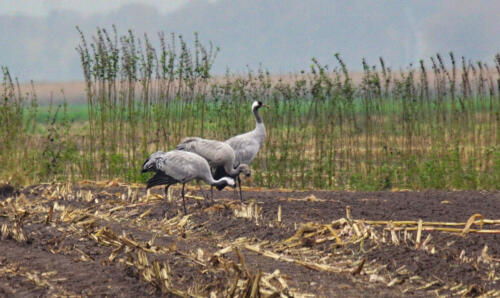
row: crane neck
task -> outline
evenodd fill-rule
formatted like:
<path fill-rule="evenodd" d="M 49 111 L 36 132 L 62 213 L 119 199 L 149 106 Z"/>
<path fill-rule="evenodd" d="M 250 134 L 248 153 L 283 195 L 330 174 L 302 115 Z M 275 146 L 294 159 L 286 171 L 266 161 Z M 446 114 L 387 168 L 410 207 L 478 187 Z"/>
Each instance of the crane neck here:
<path fill-rule="evenodd" d="M 255 117 L 256 123 L 256 127 L 254 131 L 258 133 L 259 135 L 263 135 L 265 138 L 266 131 L 265 126 L 259 114 L 258 108 L 254 109 L 253 108 L 253 112 Z"/>
<path fill-rule="evenodd" d="M 228 175 L 232 177 L 237 176 L 243 171 L 244 171 L 245 167 L 249 167 L 247 165 L 243 164 L 238 165 L 236 168 L 233 168 L 232 164 L 230 165 L 225 166 L 225 170 Z"/>
<path fill-rule="evenodd" d="M 259 114 L 258 108 L 254 108 L 253 111 L 257 125 L 259 124 L 263 124 L 262 120 Z"/>
<path fill-rule="evenodd" d="M 209 184 L 216 186 L 223 185 L 231 185 L 231 183 L 234 184 L 234 180 L 232 180 L 232 178 L 227 177 L 223 177 L 217 180 L 216 180 L 212 178 L 212 183 Z"/>
<path fill-rule="evenodd" d="M 238 168 L 237 166 L 237 168 L 233 168 L 232 164 L 228 164 L 224 166 L 226 173 L 230 176 L 237 176 L 240 172 Z"/>
<path fill-rule="evenodd" d="M 254 136 L 258 139 L 260 145 L 262 145 L 263 142 L 266 136 L 266 129 L 264 124 L 259 114 L 258 109 L 253 109 L 253 111 L 256 121 L 256 126 L 254 130 L 253 131 Z"/>

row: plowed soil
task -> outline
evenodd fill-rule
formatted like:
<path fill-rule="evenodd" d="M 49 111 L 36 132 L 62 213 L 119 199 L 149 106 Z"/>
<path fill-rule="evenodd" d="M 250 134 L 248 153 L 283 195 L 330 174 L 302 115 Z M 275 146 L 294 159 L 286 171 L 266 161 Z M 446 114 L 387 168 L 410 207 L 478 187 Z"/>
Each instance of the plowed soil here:
<path fill-rule="evenodd" d="M 244 202 L 234 199 L 232 189 L 215 193 L 215 204 L 208 205 L 196 187 L 188 188 L 187 216 L 183 214 L 179 188 L 172 187 L 169 195 L 164 195 L 162 189 L 154 189 L 147 195 L 143 186 L 122 184 L 115 181 L 97 183 L 84 181 L 78 184 L 42 184 L 19 189 L 4 185 L 0 192 L 0 296 L 28 297 L 53 295 L 60 296 L 218 296 L 346 297 L 463 295 L 500 297 L 500 192 L 466 191 L 457 192 L 435 191 L 413 192 L 341 192 L 244 189 Z"/>

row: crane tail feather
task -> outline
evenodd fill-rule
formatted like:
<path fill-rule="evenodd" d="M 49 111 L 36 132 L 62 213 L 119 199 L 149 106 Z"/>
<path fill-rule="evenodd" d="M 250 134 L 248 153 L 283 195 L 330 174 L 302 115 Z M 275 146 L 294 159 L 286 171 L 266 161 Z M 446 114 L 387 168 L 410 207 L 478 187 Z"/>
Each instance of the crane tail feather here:
<path fill-rule="evenodd" d="M 159 173 L 156 173 L 154 176 L 147 181 L 147 189 L 159 185 L 169 185 L 174 184 L 180 182 L 170 176 Z"/>
<path fill-rule="evenodd" d="M 224 177 L 228 176 L 228 175 L 225 170 L 223 166 L 220 166 L 216 168 L 215 171 L 213 178 L 216 180 L 218 180 Z"/>
<path fill-rule="evenodd" d="M 216 168 L 214 175 L 214 179 L 217 180 L 221 179 L 221 178 L 229 176 L 226 172 L 223 166 L 220 166 Z M 220 191 L 224 189 L 227 185 L 225 184 L 221 184 L 223 185 L 216 185 L 216 188 Z"/>

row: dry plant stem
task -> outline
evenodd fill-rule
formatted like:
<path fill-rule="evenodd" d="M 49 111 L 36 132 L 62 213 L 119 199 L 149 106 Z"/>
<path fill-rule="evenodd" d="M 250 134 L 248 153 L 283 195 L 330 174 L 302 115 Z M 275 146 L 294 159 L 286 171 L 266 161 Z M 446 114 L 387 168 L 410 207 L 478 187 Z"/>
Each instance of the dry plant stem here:
<path fill-rule="evenodd" d="M 255 276 L 250 295 L 250 297 L 257 297 L 257 294 L 259 290 L 259 284 L 262 274 L 262 272 L 259 268 L 259 270 L 256 276 Z"/>
<path fill-rule="evenodd" d="M 422 227 L 421 231 L 439 231 L 455 233 L 463 233 L 463 229 L 452 228 L 440 227 Z M 483 229 L 479 230 L 475 229 L 471 229 L 466 232 L 468 233 L 489 234 L 500 234 L 500 230 L 495 230 Z M 418 231 L 418 227 L 407 227 L 405 228 L 393 228 L 394 231 Z"/>
<path fill-rule="evenodd" d="M 390 223 L 395 226 L 413 225 L 417 225 L 419 221 L 384 221 L 364 220 L 355 220 L 355 222 L 359 222 L 368 224 L 373 225 L 386 225 Z M 422 222 L 423 225 L 428 226 L 465 226 L 468 222 Z M 488 224 L 495 225 L 500 224 L 500 220 L 484 219 L 480 221 L 474 221 L 471 225 L 483 225 Z"/>
<path fill-rule="evenodd" d="M 415 246 L 417 250 L 418 249 L 420 248 L 422 232 L 422 227 L 423 221 L 420 219 L 418 220 L 417 233 Z"/>

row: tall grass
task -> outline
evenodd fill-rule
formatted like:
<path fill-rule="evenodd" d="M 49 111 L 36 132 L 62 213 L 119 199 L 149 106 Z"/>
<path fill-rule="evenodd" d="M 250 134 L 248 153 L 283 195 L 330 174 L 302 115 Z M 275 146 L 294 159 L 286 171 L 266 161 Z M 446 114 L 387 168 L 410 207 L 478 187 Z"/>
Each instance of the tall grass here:
<path fill-rule="evenodd" d="M 7 67 L 2 67 L 2 76 L 0 114 L 0 179 L 6 179 L 14 183 L 23 184 L 35 181 L 44 181 L 74 179 L 76 175 L 72 162 L 78 158 L 75 141 L 69 133 L 70 123 L 67 117 L 67 107 L 66 103 L 57 106 L 51 105 L 44 109 L 43 119 L 41 117 L 36 94 L 32 91 L 25 94 L 21 93 L 18 82 L 13 79 Z"/>
<path fill-rule="evenodd" d="M 268 133 L 265 144 L 253 164 L 253 184 L 270 187 L 312 188 L 361 190 L 442 188 L 449 189 L 500 189 L 500 55 L 496 56 L 492 67 L 483 62 L 473 62 L 462 57 L 458 61 L 452 52 L 445 57 L 439 55 L 397 71 L 388 67 L 382 58 L 374 64 L 362 59 L 362 74 L 351 73 L 339 55 L 332 55 L 333 66 L 325 65 L 313 58 L 311 68 L 299 74 L 275 77 L 263 70 L 248 71 L 247 75 L 232 75 L 229 71 L 225 76 L 213 78 L 210 71 L 218 53 L 217 47 L 202 44 L 195 34 L 193 43 L 188 44 L 182 36 L 160 34 L 155 39 L 156 49 L 148 35 L 138 39 L 131 31 L 120 36 L 114 27 L 111 33 L 101 28 L 89 41 L 80 31 L 81 41 L 77 48 L 86 82 L 88 122 L 79 135 L 74 133 L 71 139 L 60 140 L 61 148 L 67 148 L 62 173 L 71 173 L 71 177 L 97 179 L 120 178 L 132 181 L 143 181 L 147 178 L 138 174 L 142 162 L 152 151 L 172 149 L 183 136 L 197 136 L 224 140 L 236 134 L 251 130 L 255 124 L 250 108 L 252 100 L 261 100 L 271 105 L 271 110 L 261 110 Z M 65 129 L 71 129 L 67 121 L 60 124 Z M 2 138 L 12 138 L 2 130 Z M 47 178 L 43 175 L 37 175 L 41 181 Z M 25 122 L 34 117 L 24 116 Z"/>
<path fill-rule="evenodd" d="M 140 162 L 152 151 L 170 147 L 182 134 L 205 134 L 205 110 L 209 72 L 218 51 L 211 44 L 207 47 L 202 44 L 195 35 L 193 50 L 189 49 L 187 44 L 182 36 L 159 34 L 160 52 L 155 51 L 147 35 L 138 40 L 130 30 L 126 35 L 118 36 L 114 27 L 111 35 L 104 29 L 99 29 L 89 45 L 80 30 L 81 43 L 77 48 L 81 61 L 87 87 L 87 95 L 89 122 L 88 134 L 82 145 L 84 150 L 88 155 L 81 159 L 78 168 L 84 177 L 99 178 L 120 176 L 130 180 L 138 180 Z M 185 121 L 172 121 L 183 117 Z"/>

